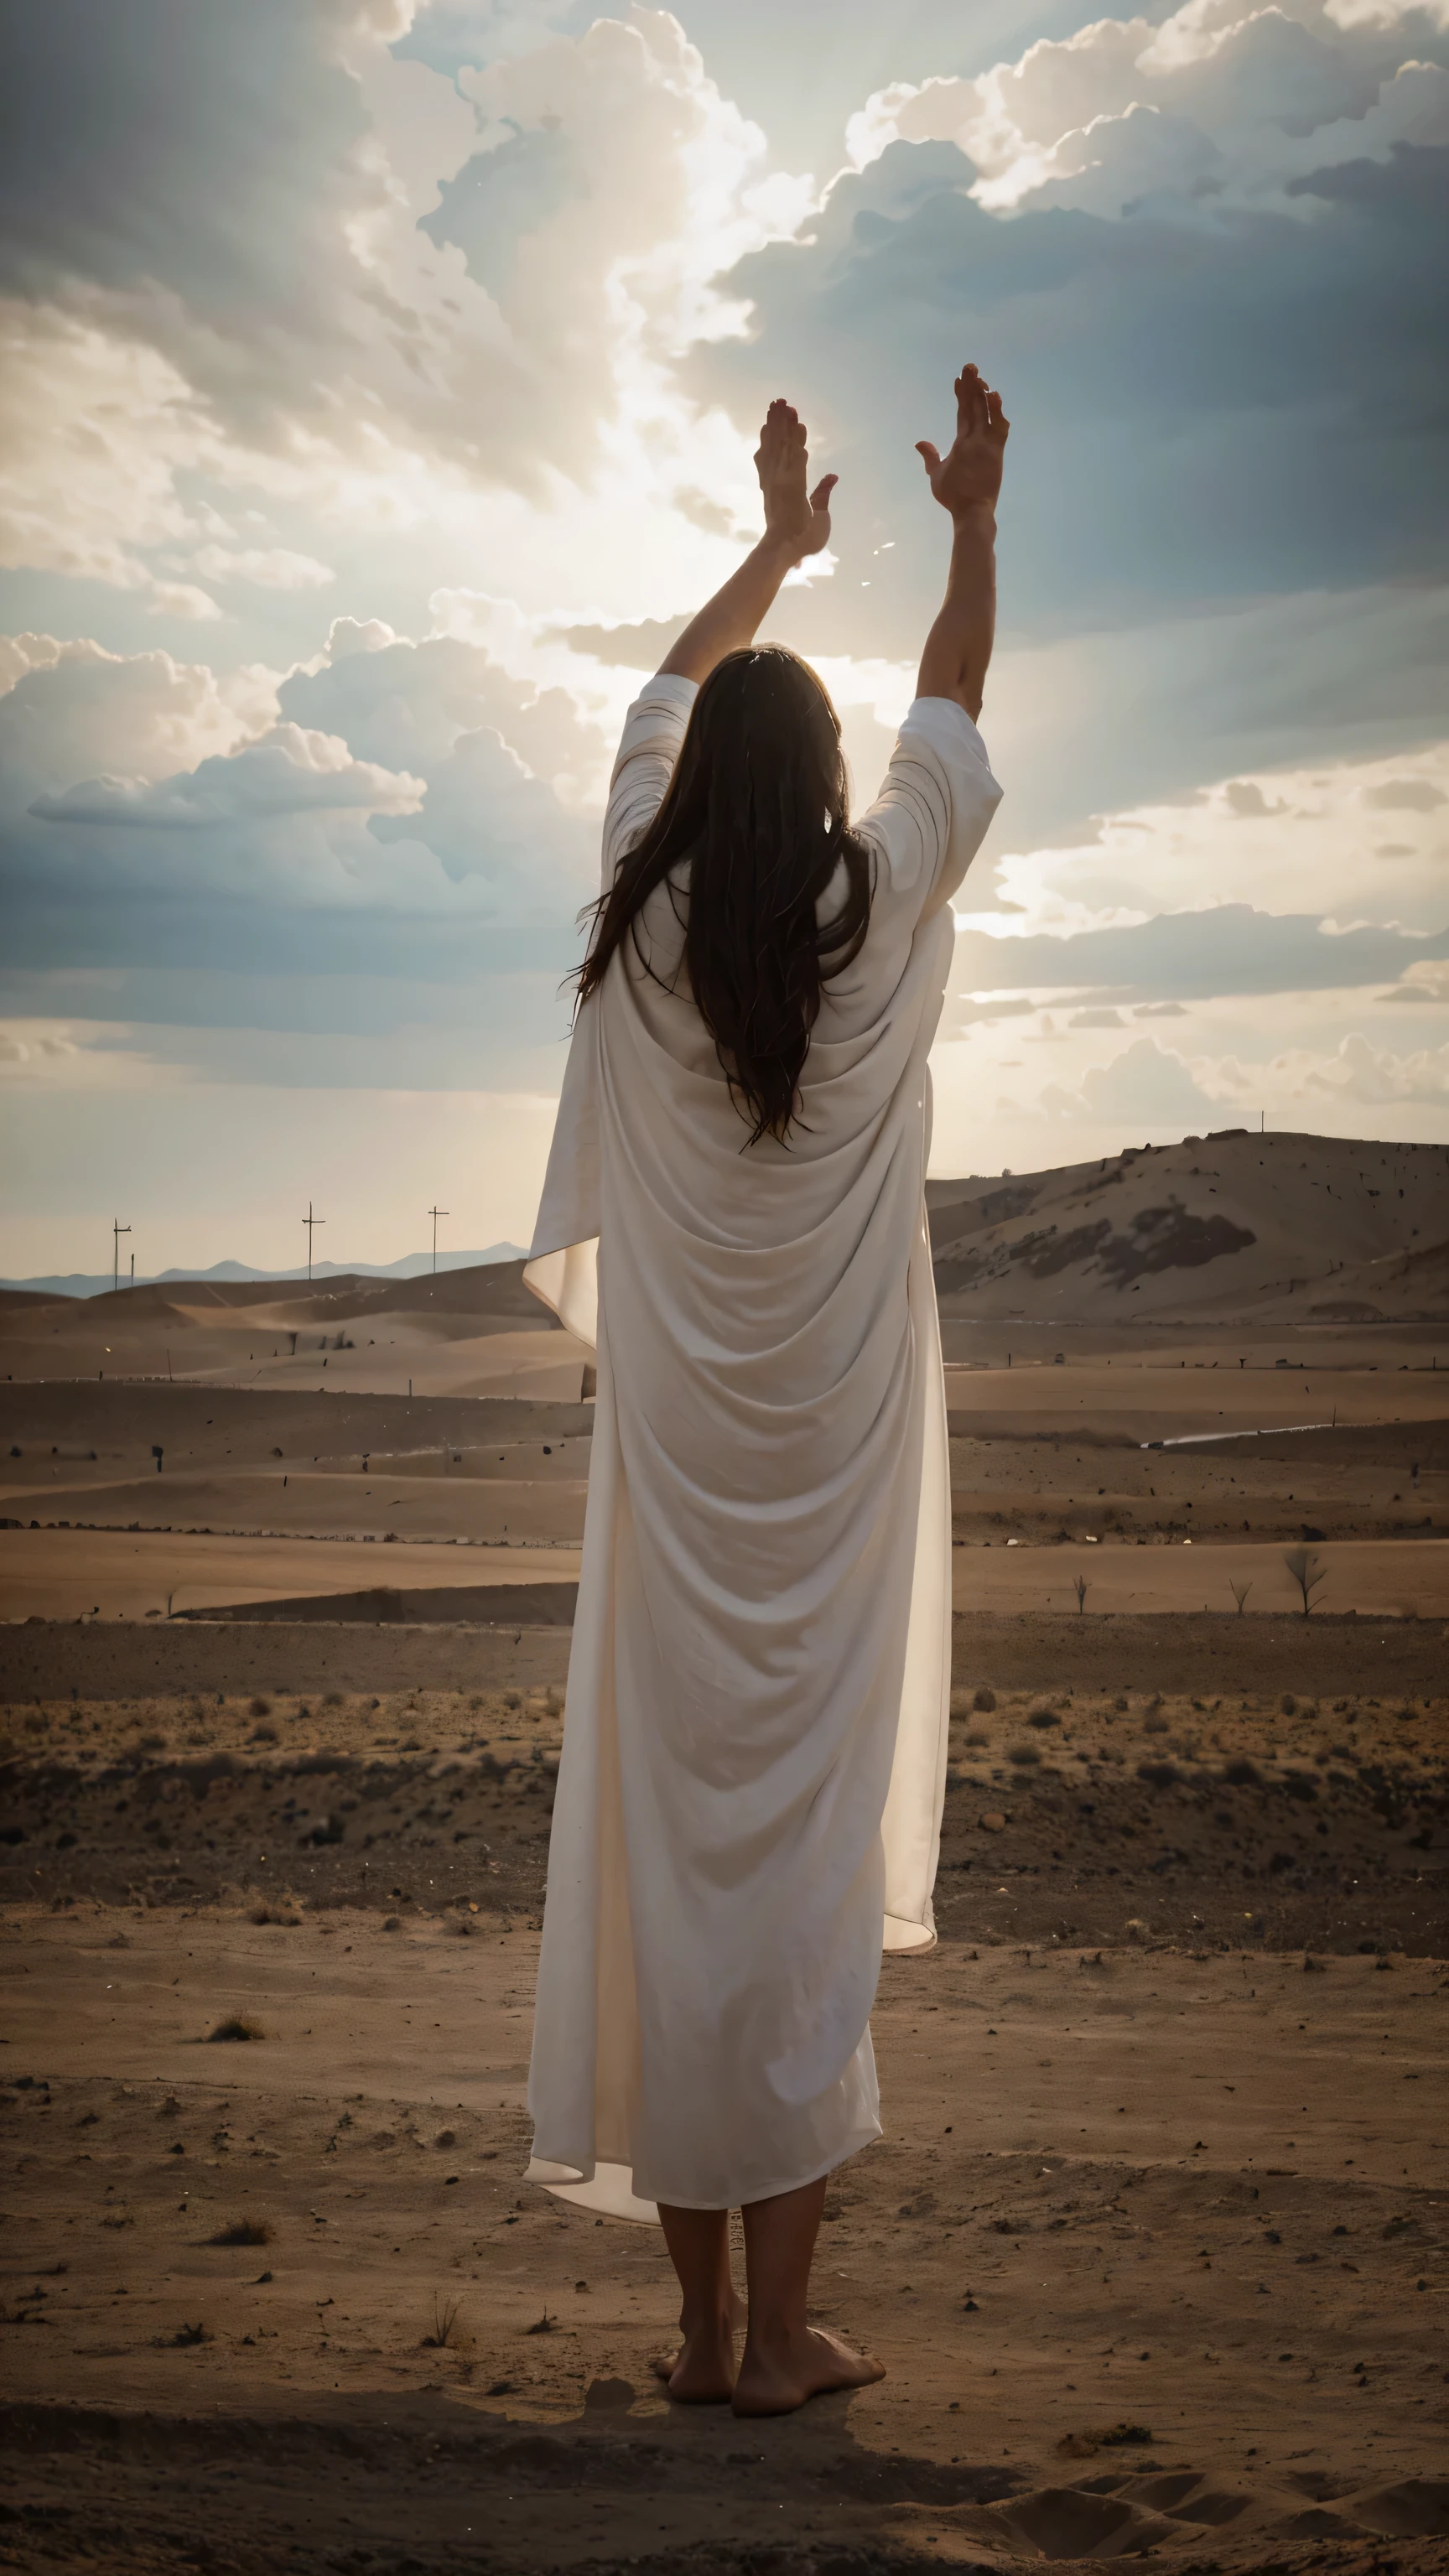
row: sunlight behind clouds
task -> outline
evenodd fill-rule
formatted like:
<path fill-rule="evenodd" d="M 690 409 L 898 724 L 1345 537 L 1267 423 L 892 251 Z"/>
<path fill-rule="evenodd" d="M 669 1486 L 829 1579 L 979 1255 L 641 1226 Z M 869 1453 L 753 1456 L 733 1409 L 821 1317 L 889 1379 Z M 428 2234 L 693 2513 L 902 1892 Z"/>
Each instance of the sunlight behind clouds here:
<path fill-rule="evenodd" d="M 0 1054 L 11 1099 L 42 1100 L 69 1182 L 27 1151 L 20 1192 L 41 1269 L 90 1259 L 83 1174 L 154 1197 L 195 1084 L 224 1099 L 230 1149 L 262 1180 L 247 1102 L 326 1099 L 326 1136 L 358 1183 L 358 1251 L 412 1249 L 406 1176 L 430 1118 L 468 1176 L 478 1241 L 523 1234 L 562 1059 L 579 909 L 597 889 L 597 828 L 623 712 L 685 618 L 734 567 L 760 523 L 752 449 L 772 395 L 800 402 L 818 469 L 840 472 L 831 546 L 780 597 L 769 630 L 811 657 L 839 705 L 858 806 L 874 795 L 943 580 L 945 541 L 912 442 L 947 429 L 951 375 L 969 353 L 1003 384 L 1014 423 L 1001 531 L 1001 635 L 982 724 L 1006 802 L 965 888 L 938 1060 L 937 1167 L 1040 1163 L 1252 1109 L 1341 1132 L 1447 1133 L 1442 1024 L 1449 987 L 1449 526 L 1441 239 L 1449 211 L 1449 0 L 1202 0 L 1140 18 L 1033 0 L 889 13 L 813 0 L 773 28 L 755 1 L 586 10 L 578 0 L 59 1 L 16 21 L 7 69 L 13 137 L 0 164 L 0 875 L 7 915 Z M 144 1138 L 110 1105 L 133 1082 L 164 1098 L 175 1127 Z"/>

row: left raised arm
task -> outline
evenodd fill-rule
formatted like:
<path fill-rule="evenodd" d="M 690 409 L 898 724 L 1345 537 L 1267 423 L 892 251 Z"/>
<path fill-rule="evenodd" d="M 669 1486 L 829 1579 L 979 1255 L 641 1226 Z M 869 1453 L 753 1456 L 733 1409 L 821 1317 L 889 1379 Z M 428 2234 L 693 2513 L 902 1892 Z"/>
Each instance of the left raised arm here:
<path fill-rule="evenodd" d="M 692 619 L 659 669 L 701 684 L 726 654 L 751 644 L 790 568 L 828 544 L 830 535 L 829 502 L 837 477 L 831 473 L 807 491 L 807 430 L 792 407 L 779 398 L 770 405 L 755 458 L 764 501 L 765 534 L 737 570 Z"/>

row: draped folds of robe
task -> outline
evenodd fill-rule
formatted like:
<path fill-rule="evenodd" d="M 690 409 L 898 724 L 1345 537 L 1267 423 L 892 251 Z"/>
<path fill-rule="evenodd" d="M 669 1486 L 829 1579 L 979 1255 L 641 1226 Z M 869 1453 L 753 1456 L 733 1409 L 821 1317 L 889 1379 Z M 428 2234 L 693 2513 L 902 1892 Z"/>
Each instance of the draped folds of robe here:
<path fill-rule="evenodd" d="M 862 953 L 825 988 L 788 1144 L 748 1136 L 679 968 L 688 867 L 650 898 L 637 926 L 652 977 L 627 939 L 576 1022 L 527 1281 L 597 1353 L 597 1395 L 582 1563 L 552 1835 L 530 2083 L 535 2179 L 592 2209 L 651 2219 L 656 2201 L 712 2209 L 772 2196 L 818 2178 L 881 2131 L 869 2022 L 882 1950 L 929 1947 L 946 1757 L 950 1642 L 950 1504 L 943 1380 L 923 1199 L 930 1112 L 928 1058 L 952 953 L 951 895 L 1000 800 L 978 731 L 954 701 L 918 699 L 902 727 L 879 800 L 855 826 L 870 851 L 873 911 Z M 687 725 L 693 684 L 660 676 L 629 711 L 604 826 L 604 883 L 657 810 Z M 844 893 L 844 870 L 820 904 L 826 918 Z"/>

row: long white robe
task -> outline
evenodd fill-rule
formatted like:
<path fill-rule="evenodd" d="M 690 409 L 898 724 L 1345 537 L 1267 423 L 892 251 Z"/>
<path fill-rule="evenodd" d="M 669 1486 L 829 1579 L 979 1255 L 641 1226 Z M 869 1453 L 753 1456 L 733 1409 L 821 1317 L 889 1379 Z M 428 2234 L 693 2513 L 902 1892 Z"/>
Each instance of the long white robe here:
<path fill-rule="evenodd" d="M 901 729 L 880 798 L 856 826 L 872 852 L 873 912 L 861 956 L 828 986 L 804 1067 L 802 1123 L 743 1151 L 746 1133 L 693 1000 L 648 976 L 627 941 L 579 1014 L 526 1278 L 597 1354 L 598 1385 L 582 1565 L 550 1855 L 530 2083 L 535 2179 L 590 2208 L 649 2220 L 658 2200 L 701 2209 L 741 2205 L 813 2181 L 881 2132 L 869 2024 L 882 1950 L 929 1947 L 946 1757 L 950 1644 L 950 1503 L 943 1379 L 923 1201 L 931 1106 L 927 1060 L 953 949 L 949 905 L 1001 796 L 976 728 L 952 700 L 917 700 Z M 654 679 L 627 718 L 604 827 L 604 883 L 660 804 L 689 717 L 692 683 Z M 640 919 L 650 960 L 667 985 L 680 954 L 678 917 L 661 887 Z"/>

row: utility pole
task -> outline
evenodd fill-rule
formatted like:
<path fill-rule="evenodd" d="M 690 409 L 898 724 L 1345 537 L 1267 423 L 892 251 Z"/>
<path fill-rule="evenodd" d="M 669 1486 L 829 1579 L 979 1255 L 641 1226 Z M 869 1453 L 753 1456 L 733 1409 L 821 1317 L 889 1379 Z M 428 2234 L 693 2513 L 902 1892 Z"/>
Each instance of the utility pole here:
<path fill-rule="evenodd" d="M 312 1280 L 313 1256 L 313 1234 L 316 1227 L 325 1224 L 325 1220 L 315 1218 L 310 1200 L 307 1217 L 303 1221 L 308 1231 L 308 1281 Z"/>
<path fill-rule="evenodd" d="M 121 1226 L 118 1221 L 113 1221 L 113 1294 L 118 1289 L 119 1279 L 119 1237 L 122 1232 L 129 1233 L 133 1230 L 129 1225 Z"/>
<path fill-rule="evenodd" d="M 435 1276 L 437 1268 L 437 1224 L 440 1217 L 446 1217 L 450 1212 L 435 1206 L 428 1211 L 433 1221 L 432 1269 Z"/>

